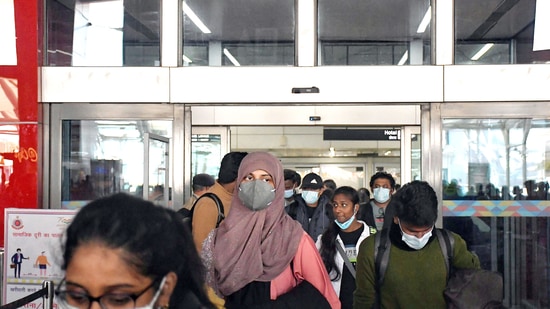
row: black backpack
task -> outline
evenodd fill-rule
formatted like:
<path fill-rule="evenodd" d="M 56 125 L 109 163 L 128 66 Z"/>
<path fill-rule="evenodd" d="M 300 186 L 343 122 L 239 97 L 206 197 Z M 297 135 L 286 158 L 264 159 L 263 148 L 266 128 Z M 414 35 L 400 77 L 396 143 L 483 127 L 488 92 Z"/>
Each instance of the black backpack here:
<path fill-rule="evenodd" d="M 188 228 L 191 233 L 192 229 L 192 223 L 194 208 L 198 201 L 203 198 L 207 197 L 212 199 L 215 203 L 218 211 L 218 215 L 216 225 L 216 229 L 225 217 L 223 204 L 217 195 L 211 192 L 207 192 L 200 196 L 193 204 L 190 210 L 183 208 L 177 211 L 181 216 L 184 223 Z"/>
<path fill-rule="evenodd" d="M 444 291 L 444 295 L 448 309 L 490 309 L 503 308 L 503 279 L 501 274 L 492 271 L 481 269 L 455 269 L 452 265 L 454 243 L 454 239 L 448 230 L 435 228 L 434 230 L 441 248 L 444 257 L 447 270 L 447 285 Z M 375 259 L 376 287 L 376 302 L 374 308 L 380 308 L 380 288 L 382 285 L 389 260 L 389 252 L 391 247 L 391 243 L 389 239 L 389 229 L 384 229 L 375 235 L 375 247 L 374 251 Z"/>

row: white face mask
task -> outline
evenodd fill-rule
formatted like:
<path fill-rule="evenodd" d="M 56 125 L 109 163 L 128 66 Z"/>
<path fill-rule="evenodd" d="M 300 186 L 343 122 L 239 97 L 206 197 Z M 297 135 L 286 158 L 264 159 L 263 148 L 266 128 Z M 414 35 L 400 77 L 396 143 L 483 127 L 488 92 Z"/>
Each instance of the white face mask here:
<path fill-rule="evenodd" d="M 433 227 L 430 230 L 430 231 L 425 234 L 420 238 L 415 237 L 417 236 L 406 234 L 401 227 L 400 222 L 401 221 L 398 221 L 401 231 L 402 235 L 402 239 L 409 247 L 413 249 L 418 250 L 422 249 L 427 243 L 432 235 Z"/>
<path fill-rule="evenodd" d="M 386 188 L 378 187 L 380 188 L 375 188 L 373 191 L 375 201 L 379 202 L 380 203 L 384 203 L 388 201 L 390 197 L 390 189 Z"/>

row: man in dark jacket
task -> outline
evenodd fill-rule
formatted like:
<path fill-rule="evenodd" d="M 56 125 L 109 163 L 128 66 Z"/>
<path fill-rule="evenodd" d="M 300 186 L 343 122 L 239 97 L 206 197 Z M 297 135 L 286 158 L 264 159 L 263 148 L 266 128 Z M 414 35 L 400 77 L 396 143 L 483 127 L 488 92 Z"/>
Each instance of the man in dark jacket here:
<path fill-rule="evenodd" d="M 295 201 L 285 208 L 289 215 L 300 223 L 305 231 L 316 241 L 318 236 L 327 228 L 334 219 L 332 208 L 329 198 L 323 195 L 322 196 L 323 182 L 321 177 L 314 173 L 310 173 L 305 175 L 302 181 L 302 195 L 295 195 Z"/>
<path fill-rule="evenodd" d="M 23 253 L 22 253 L 20 248 L 17 248 L 16 253 L 11 257 L 11 261 L 13 265 L 14 263 L 14 277 L 16 278 L 20 278 L 21 266 L 23 259 L 29 259 L 29 257 L 24 257 Z"/>

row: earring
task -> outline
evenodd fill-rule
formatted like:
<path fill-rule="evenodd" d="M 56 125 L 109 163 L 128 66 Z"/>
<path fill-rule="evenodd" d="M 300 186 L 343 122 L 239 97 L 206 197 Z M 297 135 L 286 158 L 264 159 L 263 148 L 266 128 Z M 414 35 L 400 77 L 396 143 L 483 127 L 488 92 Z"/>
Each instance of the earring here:
<path fill-rule="evenodd" d="M 168 309 L 169 308 L 169 304 L 168 303 L 165 305 L 161 306 L 160 305 L 158 309 Z"/>

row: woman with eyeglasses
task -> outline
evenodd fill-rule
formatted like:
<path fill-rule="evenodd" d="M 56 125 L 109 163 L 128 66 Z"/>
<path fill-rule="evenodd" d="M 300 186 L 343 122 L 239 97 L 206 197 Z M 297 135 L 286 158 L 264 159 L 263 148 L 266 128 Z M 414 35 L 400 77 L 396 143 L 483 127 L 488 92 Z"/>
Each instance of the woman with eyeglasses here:
<path fill-rule="evenodd" d="M 376 232 L 375 228 L 369 227 L 365 222 L 357 220 L 356 216 L 359 209 L 359 194 L 354 188 L 347 186 L 343 186 L 336 189 L 333 194 L 332 201 L 333 212 L 335 219 L 329 226 L 322 235 L 319 236 L 316 243 L 335 290 L 338 295 L 342 305 L 342 309 L 352 308 L 353 302 L 353 293 L 355 289 L 355 267 L 358 250 L 360 243 L 372 233 Z"/>
<path fill-rule="evenodd" d="M 213 308 L 205 292 L 203 265 L 195 248 L 191 235 L 174 211 L 130 195 L 121 193 L 96 200 L 83 207 L 77 214 L 68 228 L 63 246 L 63 255 L 62 268 L 65 272 L 65 277 L 55 291 L 58 304 L 63 308 L 72 309 L 93 309 L 206 308 Z"/>

